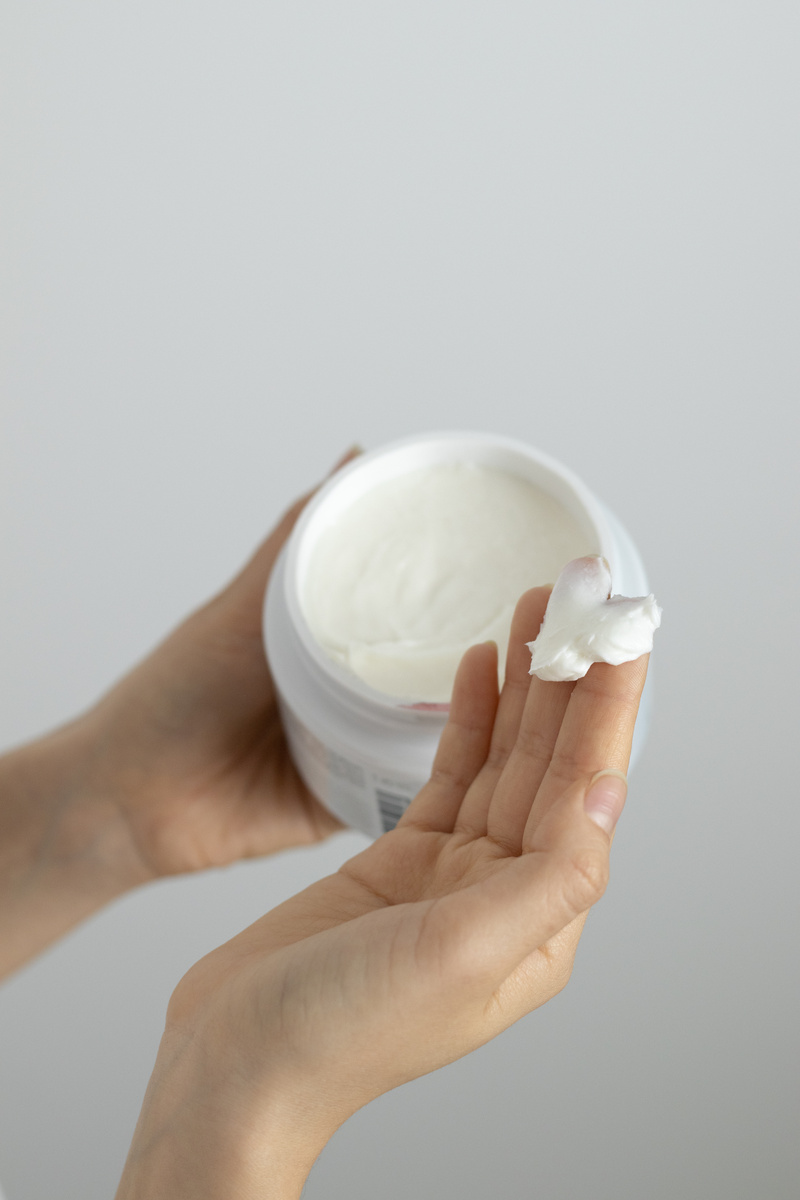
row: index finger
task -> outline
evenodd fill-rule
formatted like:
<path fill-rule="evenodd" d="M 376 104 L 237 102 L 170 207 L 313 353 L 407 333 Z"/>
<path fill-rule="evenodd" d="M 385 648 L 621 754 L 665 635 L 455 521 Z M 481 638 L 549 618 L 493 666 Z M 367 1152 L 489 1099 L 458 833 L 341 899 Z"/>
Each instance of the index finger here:
<path fill-rule="evenodd" d="M 523 851 L 531 848 L 538 825 L 566 787 L 601 770 L 612 769 L 627 772 L 634 729 L 650 656 L 644 655 L 634 661 L 615 666 L 604 663 L 594 663 L 586 675 L 574 684 L 548 767 L 527 820 L 523 837 Z"/>

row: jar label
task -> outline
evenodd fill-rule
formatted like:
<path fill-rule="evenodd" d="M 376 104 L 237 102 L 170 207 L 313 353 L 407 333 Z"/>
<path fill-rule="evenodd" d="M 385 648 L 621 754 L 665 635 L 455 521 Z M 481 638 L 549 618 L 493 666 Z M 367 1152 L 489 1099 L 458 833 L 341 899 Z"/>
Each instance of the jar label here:
<path fill-rule="evenodd" d="M 284 701 L 281 705 L 282 717 L 293 759 L 303 780 L 315 796 L 344 823 L 375 838 L 393 829 L 424 782 L 397 775 L 374 772 L 368 766 L 331 748 L 309 730 Z"/>

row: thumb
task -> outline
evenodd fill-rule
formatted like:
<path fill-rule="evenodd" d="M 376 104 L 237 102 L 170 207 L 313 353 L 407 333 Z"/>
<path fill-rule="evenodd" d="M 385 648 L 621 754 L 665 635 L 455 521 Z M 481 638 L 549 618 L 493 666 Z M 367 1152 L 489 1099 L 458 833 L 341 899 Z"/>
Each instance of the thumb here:
<path fill-rule="evenodd" d="M 253 555 L 225 589 L 225 594 L 231 599 L 247 608 L 252 608 L 254 618 L 260 631 L 261 607 L 269 578 L 279 553 L 289 537 L 304 508 L 327 480 L 362 453 L 361 448 L 354 444 L 336 462 L 324 481 L 297 499 L 283 515 L 276 526 L 258 547 Z"/>

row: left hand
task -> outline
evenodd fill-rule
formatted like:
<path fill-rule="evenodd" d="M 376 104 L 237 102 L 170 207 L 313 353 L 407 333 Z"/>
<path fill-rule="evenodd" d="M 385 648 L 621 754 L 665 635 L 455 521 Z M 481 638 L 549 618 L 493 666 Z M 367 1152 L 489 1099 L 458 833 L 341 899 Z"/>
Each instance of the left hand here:
<path fill-rule="evenodd" d="M 230 864 L 238 859 L 269 854 L 287 847 L 319 841 L 344 827 L 310 794 L 292 762 L 280 718 L 275 689 L 262 642 L 262 606 L 267 583 L 278 554 L 309 498 L 307 494 L 293 505 L 238 576 L 218 595 L 190 616 L 84 718 L 93 790 L 116 808 L 131 843 L 124 857 L 141 865 L 141 880 Z M 356 456 L 353 450 L 337 464 L 336 470 Z"/>

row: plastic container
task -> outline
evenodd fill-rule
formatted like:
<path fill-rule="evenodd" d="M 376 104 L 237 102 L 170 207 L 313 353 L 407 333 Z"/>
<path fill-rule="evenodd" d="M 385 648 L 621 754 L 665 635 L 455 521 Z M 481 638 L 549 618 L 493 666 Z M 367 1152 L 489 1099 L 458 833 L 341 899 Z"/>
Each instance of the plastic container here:
<path fill-rule="evenodd" d="M 571 471 L 540 451 L 513 439 L 482 433 L 445 432 L 404 439 L 362 455 L 328 481 L 306 507 L 276 563 L 265 599 L 263 636 L 292 755 L 308 788 L 345 823 L 375 838 L 392 827 L 427 778 L 447 715 L 446 709 L 419 708 L 375 690 L 327 656 L 312 636 L 301 607 L 304 577 L 318 536 L 348 506 L 378 484 L 419 468 L 454 462 L 469 462 L 519 475 L 551 495 L 569 511 L 610 565 L 615 593 L 635 596 L 649 594 L 643 563 L 631 539 L 615 517 Z M 646 685 L 636 728 L 632 761 L 640 751 L 649 721 L 650 694 Z"/>

